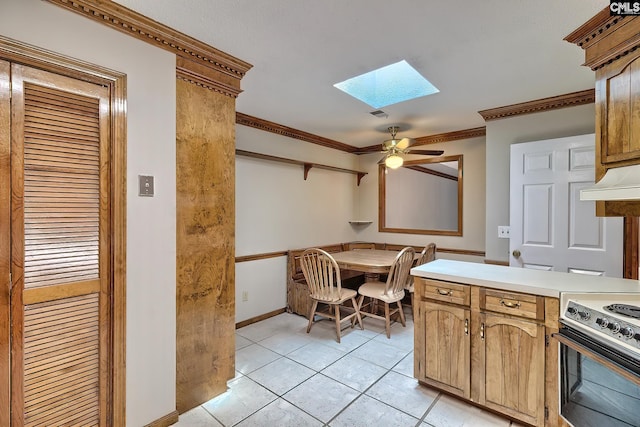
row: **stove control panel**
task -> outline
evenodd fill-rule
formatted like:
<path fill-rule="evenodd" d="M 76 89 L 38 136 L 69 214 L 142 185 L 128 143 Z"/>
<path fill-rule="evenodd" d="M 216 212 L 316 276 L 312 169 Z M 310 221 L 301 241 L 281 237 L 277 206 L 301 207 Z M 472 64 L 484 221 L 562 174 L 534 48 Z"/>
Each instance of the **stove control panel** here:
<path fill-rule="evenodd" d="M 569 301 L 563 317 L 569 320 L 575 321 L 584 326 L 604 334 L 617 341 L 624 342 L 636 348 L 640 348 L 640 327 L 624 321 L 618 316 L 614 316 L 610 313 L 589 308 L 575 302 Z"/>

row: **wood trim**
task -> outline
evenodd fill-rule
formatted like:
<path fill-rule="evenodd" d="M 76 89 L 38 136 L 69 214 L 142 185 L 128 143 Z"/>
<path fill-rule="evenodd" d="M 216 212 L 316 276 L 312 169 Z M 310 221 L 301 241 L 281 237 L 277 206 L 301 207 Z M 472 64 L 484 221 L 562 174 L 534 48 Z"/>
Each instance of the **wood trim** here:
<path fill-rule="evenodd" d="M 219 82 L 239 89 L 239 82 L 252 65 L 167 26 L 114 2 L 105 0 L 45 0 L 50 3 L 66 9 L 136 38 L 173 53 L 178 57 L 191 61 L 208 68 L 216 75 Z"/>
<path fill-rule="evenodd" d="M 173 425 L 179 421 L 179 414 L 177 410 L 176 410 L 159 418 L 155 420 L 150 423 L 145 425 L 145 427 L 167 427 Z"/>
<path fill-rule="evenodd" d="M 546 98 L 484 110 L 478 112 L 485 121 L 490 121 L 510 117 L 553 110 L 570 107 L 593 103 L 595 102 L 595 89 L 589 89 L 585 90 Z"/>
<path fill-rule="evenodd" d="M 600 34 L 604 32 L 619 21 L 623 16 L 611 16 L 609 8 L 607 6 L 578 28 L 565 37 L 564 40 L 577 45 L 581 46 L 588 44 Z"/>
<path fill-rule="evenodd" d="M 624 229 L 623 240 L 623 277 L 625 278 L 637 280 L 639 272 L 638 270 L 639 266 L 638 252 L 639 246 L 639 233 L 640 229 L 638 217 L 634 217 L 624 216 L 623 229 Z"/>
<path fill-rule="evenodd" d="M 483 257 L 485 256 L 485 251 L 475 250 L 456 249 L 448 248 L 442 248 L 438 247 L 437 252 L 456 254 L 461 255 L 465 255 Z"/>
<path fill-rule="evenodd" d="M 100 279 L 97 279 L 88 281 L 64 284 L 39 288 L 28 288 L 23 291 L 23 304 L 26 305 L 36 304 L 42 302 L 68 298 L 94 293 L 100 292 L 101 284 Z"/>
<path fill-rule="evenodd" d="M 259 254 L 240 256 L 235 258 L 235 263 L 238 263 L 259 260 L 264 259 L 275 258 L 285 256 L 287 256 L 288 251 L 277 251 L 279 252 L 259 253 Z"/>
<path fill-rule="evenodd" d="M 236 257 L 235 260 L 236 263 L 247 262 L 264 259 L 274 258 L 288 255 L 289 250 L 284 251 L 281 251 L 265 253 L 261 253 Z M 484 257 L 486 252 L 482 251 L 447 248 L 442 248 L 438 247 L 437 250 L 439 252 L 456 254 L 461 255 L 467 255 Z M 417 251 L 421 251 L 424 247 L 413 245 L 397 245 L 399 249 L 409 246 L 412 246 Z M 388 246 L 390 247 L 396 244 L 379 243 L 375 243 L 376 247 L 383 249 Z M 509 265 L 507 261 L 505 264 L 498 264 L 503 262 L 501 261 L 488 262 L 491 260 L 485 260 L 484 263 L 493 263 L 497 265 Z"/>
<path fill-rule="evenodd" d="M 457 229 L 453 230 L 430 230 L 422 229 L 394 228 L 386 226 L 386 168 L 384 164 L 380 164 L 378 170 L 378 228 L 378 232 L 413 234 L 442 235 L 453 236 L 463 236 L 463 155 L 453 155 L 451 156 L 445 156 L 416 160 L 406 161 L 403 167 L 434 163 L 453 161 L 458 161 L 457 194 L 458 214 Z"/>
<path fill-rule="evenodd" d="M 260 130 L 296 139 L 326 147 L 350 153 L 360 150 L 358 148 L 341 142 L 322 137 L 296 129 L 238 112 L 236 112 L 236 124 L 252 127 Z"/>
<path fill-rule="evenodd" d="M 263 320 L 273 317 L 282 313 L 286 312 L 286 308 L 282 308 L 257 316 L 253 317 L 249 319 L 236 323 L 236 329 L 238 329 Z"/>
<path fill-rule="evenodd" d="M 359 187 L 361 179 L 368 173 L 349 169 L 314 163 L 291 159 L 258 153 L 237 149 L 235 151 L 236 155 L 265 160 L 298 165 L 302 165 L 304 168 L 304 179 L 305 181 L 311 168 L 316 167 L 322 169 L 335 171 L 348 173 L 357 175 L 357 184 Z"/>
<path fill-rule="evenodd" d="M 210 70 L 203 66 L 199 66 L 194 62 L 177 56 L 176 61 L 176 77 L 181 80 L 185 81 L 222 94 L 231 97 L 236 98 L 242 92 L 239 87 L 221 82 L 216 77 Z"/>
<path fill-rule="evenodd" d="M 452 141 L 486 136 L 486 126 L 444 133 L 443 133 L 419 137 L 414 139 L 413 147 L 423 145 L 448 142 Z M 358 153 L 356 154 L 363 154 L 371 152 L 371 153 L 380 151 L 380 144 L 373 145 L 357 149 Z"/>
<path fill-rule="evenodd" d="M 509 266 L 509 261 L 505 261 L 495 260 L 485 259 L 484 262 L 486 264 L 496 265 L 505 266 Z"/>
<path fill-rule="evenodd" d="M 112 223 L 112 304 L 113 326 L 112 383 L 112 405 L 109 425 L 125 425 L 126 385 L 126 207 L 126 85 L 126 75 L 115 71 L 86 62 L 66 57 L 56 53 L 35 47 L 4 37 L 0 36 L 0 58 L 27 65 L 70 77 L 108 86 L 111 94 L 111 135 L 112 139 L 111 170 L 112 191 L 111 195 Z"/>
<path fill-rule="evenodd" d="M 11 142 L 10 129 L 10 96 L 7 90 L 0 90 L 0 181 L 3 185 L 0 185 L 0 426 L 10 426 L 11 389 L 10 385 L 11 359 L 10 354 L 11 320 L 10 282 L 11 264 L 11 241 L 9 237 L 11 232 L 11 186 L 7 185 L 11 180 L 10 146 Z M 8 88 L 10 79 L 10 62 L 0 61 L 0 87 Z"/>
<path fill-rule="evenodd" d="M 604 40 L 616 31 L 627 25 L 638 24 L 640 21 L 638 17 L 629 15 L 625 16 L 612 16 L 608 6 L 563 39 L 569 42 L 577 45 L 585 50 Z M 600 49 L 590 49 L 590 52 L 586 54 L 586 62 L 582 65 L 590 67 L 594 71 L 621 58 L 634 51 L 640 46 L 640 35 L 635 30 L 635 35 L 630 37 L 626 37 L 617 44 L 604 47 Z"/>
<path fill-rule="evenodd" d="M 486 126 L 450 132 L 437 134 L 415 138 L 415 141 L 412 147 L 423 145 L 447 142 L 458 140 L 467 139 L 486 136 Z"/>
<path fill-rule="evenodd" d="M 127 182 L 126 178 L 127 152 L 127 128 L 126 99 L 127 84 L 125 75 L 121 75 L 114 79 L 112 86 L 111 111 L 111 134 L 113 143 L 111 147 L 112 158 L 111 169 L 112 197 L 112 244 L 113 258 L 112 262 L 113 274 L 112 294 L 113 360 L 112 425 L 126 425 L 126 305 L 127 300 L 126 291 L 126 256 L 127 228 L 126 224 L 127 214 Z"/>
<path fill-rule="evenodd" d="M 438 177 L 454 181 L 458 181 L 458 177 L 457 176 L 453 176 L 426 168 L 419 166 L 413 166 L 409 165 L 411 166 L 406 166 L 406 168 Z"/>

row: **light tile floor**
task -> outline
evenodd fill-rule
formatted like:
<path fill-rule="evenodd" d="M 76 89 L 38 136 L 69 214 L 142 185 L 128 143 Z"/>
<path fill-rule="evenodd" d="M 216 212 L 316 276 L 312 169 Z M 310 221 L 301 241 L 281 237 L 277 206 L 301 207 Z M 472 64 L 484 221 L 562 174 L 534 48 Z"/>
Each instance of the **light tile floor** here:
<path fill-rule="evenodd" d="M 413 322 L 407 309 L 407 327 L 395 322 L 392 326 L 391 339 L 387 339 L 384 330 L 384 322 L 369 318 L 364 321 L 365 329 L 345 327 L 340 344 L 336 342 L 334 322 L 326 320 L 316 322 L 310 333 L 306 333 L 307 320 L 301 316 L 285 313 L 236 330 L 236 377 L 228 383 L 229 388 L 227 392 L 180 416 L 177 427 L 231 426 L 282 427 L 326 426 L 337 427 L 391 427 L 395 426 L 438 427 L 468 426 L 479 427 L 509 427 L 517 424 L 440 393 L 436 390 L 419 385 L 413 377 Z"/>

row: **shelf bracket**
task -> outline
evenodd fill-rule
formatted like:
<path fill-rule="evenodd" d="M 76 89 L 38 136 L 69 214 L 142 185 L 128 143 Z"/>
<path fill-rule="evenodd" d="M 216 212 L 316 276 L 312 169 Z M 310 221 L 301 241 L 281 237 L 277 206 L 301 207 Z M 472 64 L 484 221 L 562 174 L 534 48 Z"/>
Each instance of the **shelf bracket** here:
<path fill-rule="evenodd" d="M 367 173 L 359 172 L 357 174 L 357 186 L 360 186 L 361 180 Z"/>
<path fill-rule="evenodd" d="M 308 175 L 309 171 L 313 166 L 313 164 L 309 163 L 304 163 L 304 179 L 306 182 Z"/>

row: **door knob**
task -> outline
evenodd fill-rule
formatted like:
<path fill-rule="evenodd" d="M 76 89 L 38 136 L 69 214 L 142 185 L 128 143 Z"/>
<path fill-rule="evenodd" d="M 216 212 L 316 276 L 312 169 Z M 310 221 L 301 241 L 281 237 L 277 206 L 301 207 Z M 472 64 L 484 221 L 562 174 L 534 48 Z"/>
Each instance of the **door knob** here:
<path fill-rule="evenodd" d="M 521 256 L 521 252 L 517 249 L 513 250 L 512 254 L 515 258 L 519 258 Z"/>

